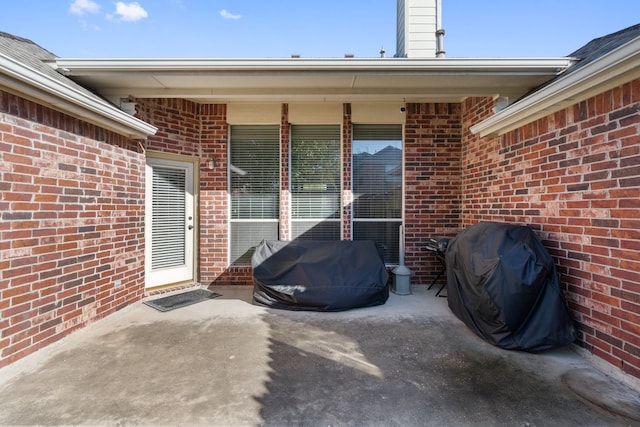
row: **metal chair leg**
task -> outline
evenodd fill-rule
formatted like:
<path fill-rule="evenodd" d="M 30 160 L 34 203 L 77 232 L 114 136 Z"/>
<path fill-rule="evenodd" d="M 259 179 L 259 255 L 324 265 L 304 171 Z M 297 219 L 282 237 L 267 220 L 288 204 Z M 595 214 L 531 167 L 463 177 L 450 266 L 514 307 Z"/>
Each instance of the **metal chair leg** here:
<path fill-rule="evenodd" d="M 444 269 L 440 271 L 430 285 L 429 284 L 428 290 L 430 290 L 440 277 L 441 277 L 445 270 Z"/>
<path fill-rule="evenodd" d="M 447 286 L 447 282 L 445 280 L 445 282 L 440 288 L 435 295 L 437 297 L 447 297 L 447 295 L 441 295 L 442 290 Z"/>

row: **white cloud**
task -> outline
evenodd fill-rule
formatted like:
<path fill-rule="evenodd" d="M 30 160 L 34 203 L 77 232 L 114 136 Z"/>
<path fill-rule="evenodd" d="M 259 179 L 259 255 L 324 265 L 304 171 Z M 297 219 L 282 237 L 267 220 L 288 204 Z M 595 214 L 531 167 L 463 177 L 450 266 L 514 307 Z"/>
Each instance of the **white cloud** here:
<path fill-rule="evenodd" d="M 139 3 L 135 2 L 129 3 L 125 3 L 120 1 L 116 3 L 116 9 L 115 13 L 121 20 L 126 21 L 134 22 L 144 18 L 148 17 L 148 13 Z"/>
<path fill-rule="evenodd" d="M 241 15 L 233 14 L 229 12 L 225 9 L 223 9 L 219 12 L 222 17 L 226 19 L 239 19 L 242 17 Z"/>
<path fill-rule="evenodd" d="M 97 13 L 100 9 L 100 5 L 91 0 L 75 0 L 70 4 L 69 11 L 71 13 L 80 16 L 87 14 Z"/>

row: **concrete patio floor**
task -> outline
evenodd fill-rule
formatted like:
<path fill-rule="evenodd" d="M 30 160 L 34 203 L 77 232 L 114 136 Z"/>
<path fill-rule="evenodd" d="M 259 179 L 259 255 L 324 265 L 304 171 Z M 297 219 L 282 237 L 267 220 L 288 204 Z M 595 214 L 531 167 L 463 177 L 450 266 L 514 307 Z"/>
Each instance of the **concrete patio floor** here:
<path fill-rule="evenodd" d="M 415 285 L 411 296 L 391 295 L 386 305 L 337 313 L 296 312 L 266 309 L 251 304 L 251 287 L 214 288 L 222 297 L 163 313 L 140 303 L 100 321 L 31 356 L 0 370 L 0 425 L 209 426 L 503 426 L 619 426 L 640 425 L 640 401 L 638 390 L 604 375 L 568 347 L 538 355 L 499 349 L 478 338 L 448 310 L 446 298 L 435 298 L 435 291 Z"/>

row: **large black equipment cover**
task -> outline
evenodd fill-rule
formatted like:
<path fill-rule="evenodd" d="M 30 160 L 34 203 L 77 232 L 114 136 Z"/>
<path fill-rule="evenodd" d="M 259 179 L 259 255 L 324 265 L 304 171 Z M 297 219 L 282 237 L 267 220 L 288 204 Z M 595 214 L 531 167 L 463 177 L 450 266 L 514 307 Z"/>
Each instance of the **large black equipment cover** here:
<path fill-rule="evenodd" d="M 450 241 L 445 257 L 447 280 L 448 304 L 453 313 L 478 335 L 494 345 L 504 348 L 537 352 L 549 350 L 569 344 L 576 339 L 576 329 L 570 317 L 567 305 L 561 290 L 553 260 L 533 231 L 529 227 L 493 222 L 483 222 L 467 228 Z"/>
<path fill-rule="evenodd" d="M 253 296 L 254 303 L 280 309 L 319 311 L 340 311 L 353 308 L 380 305 L 385 303 L 389 295 L 389 290 L 387 284 L 389 276 L 374 241 L 334 241 L 296 240 L 291 242 L 277 241 L 263 241 L 257 247 L 252 257 L 254 291 Z"/>

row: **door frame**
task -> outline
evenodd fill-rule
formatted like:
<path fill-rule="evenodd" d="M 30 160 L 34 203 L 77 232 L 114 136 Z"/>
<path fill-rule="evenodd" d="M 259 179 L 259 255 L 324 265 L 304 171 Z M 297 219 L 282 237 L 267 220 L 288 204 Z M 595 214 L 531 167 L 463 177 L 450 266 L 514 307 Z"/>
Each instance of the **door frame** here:
<path fill-rule="evenodd" d="M 145 257 L 144 261 L 145 269 L 145 289 L 149 289 L 173 286 L 184 283 L 197 282 L 199 275 L 199 264 L 198 260 L 199 246 L 199 170 L 200 160 L 198 157 L 166 153 L 157 151 L 147 150 L 145 160 L 145 217 L 144 215 Z M 158 284 L 148 285 L 148 279 L 151 268 L 151 229 L 150 222 L 152 217 L 151 213 L 152 203 L 150 182 L 146 182 L 148 163 L 149 159 L 162 161 L 162 160 L 187 164 L 191 164 L 193 175 L 192 177 L 193 181 L 193 226 L 192 261 L 192 268 L 191 279 L 179 282 L 172 282 L 164 284 Z"/>

